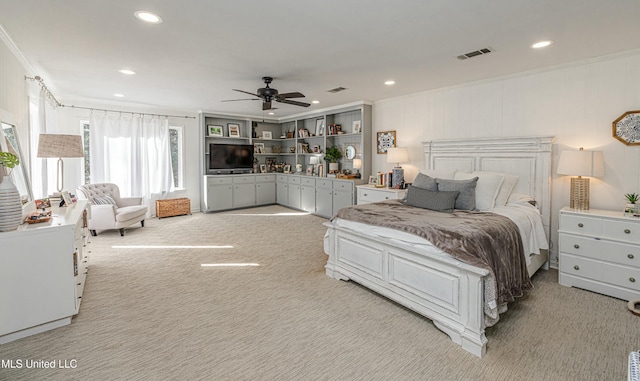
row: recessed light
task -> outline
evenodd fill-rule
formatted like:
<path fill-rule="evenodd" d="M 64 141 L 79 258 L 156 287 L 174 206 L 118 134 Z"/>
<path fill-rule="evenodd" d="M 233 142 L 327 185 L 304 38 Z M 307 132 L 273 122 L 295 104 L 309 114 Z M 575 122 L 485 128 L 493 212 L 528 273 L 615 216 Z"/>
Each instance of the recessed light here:
<path fill-rule="evenodd" d="M 391 80 L 387 80 L 389 81 L 385 81 L 384 84 L 390 86 L 390 85 L 394 85 L 395 83 L 395 81 Z"/>
<path fill-rule="evenodd" d="M 119 70 L 120 73 L 128 75 L 132 75 L 137 74 L 133 71 L 128 69 L 123 69 Z"/>
<path fill-rule="evenodd" d="M 317 104 L 321 103 L 317 100 L 314 100 L 310 103 Z"/>
<path fill-rule="evenodd" d="M 113 96 L 118 97 L 124 97 L 124 95 L 119 93 L 114 93 Z"/>
<path fill-rule="evenodd" d="M 268 112 L 268 115 L 275 115 L 275 112 Z"/>
<path fill-rule="evenodd" d="M 151 12 L 145 11 L 137 11 L 133 13 L 135 17 L 141 20 L 149 23 L 158 24 L 162 22 L 162 18 L 159 16 Z"/>
<path fill-rule="evenodd" d="M 546 47 L 552 44 L 554 42 L 552 41 L 541 41 L 531 45 L 532 48 L 537 49 Z"/>

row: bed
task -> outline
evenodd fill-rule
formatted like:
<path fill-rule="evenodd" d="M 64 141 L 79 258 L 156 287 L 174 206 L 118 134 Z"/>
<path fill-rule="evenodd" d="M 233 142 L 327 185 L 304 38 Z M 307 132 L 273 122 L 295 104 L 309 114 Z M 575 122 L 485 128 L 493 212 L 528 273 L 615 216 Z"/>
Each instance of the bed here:
<path fill-rule="evenodd" d="M 499 314 L 505 311 L 506 304 L 498 302 L 500 295 L 495 295 L 497 273 L 485 267 L 467 263 L 440 249 L 448 242 L 444 239 L 434 243 L 423 237 L 383 225 L 372 225 L 370 221 L 351 221 L 344 218 L 335 217 L 324 224 L 327 228 L 324 245 L 329 258 L 325 267 L 327 276 L 336 279 L 354 281 L 428 318 L 462 348 L 479 357 L 485 355 L 487 344 L 485 328 L 499 321 Z M 492 215 L 505 217 L 513 222 L 522 237 L 521 259 L 519 267 L 526 266 L 525 273 L 528 278 L 541 268 L 549 269 L 548 243 L 550 220 L 550 176 L 552 136 L 539 137 L 491 138 L 467 140 L 438 140 L 423 143 L 426 173 L 434 177 L 452 175 L 457 179 L 458 174 L 470 175 L 502 174 L 502 185 L 507 177 L 517 177 L 505 200 L 484 210 Z M 341 215 L 374 213 L 365 205 L 352 207 Z M 387 205 L 375 206 L 390 209 L 406 208 L 402 203 L 385 202 Z M 485 179 L 482 193 L 487 190 Z"/>

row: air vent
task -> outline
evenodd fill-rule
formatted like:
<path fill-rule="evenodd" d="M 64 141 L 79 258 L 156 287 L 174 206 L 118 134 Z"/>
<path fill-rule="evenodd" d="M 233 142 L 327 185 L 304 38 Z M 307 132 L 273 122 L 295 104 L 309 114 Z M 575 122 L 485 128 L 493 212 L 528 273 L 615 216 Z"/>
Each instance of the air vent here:
<path fill-rule="evenodd" d="M 457 56 L 458 61 L 459 60 L 465 60 L 474 57 L 490 53 L 494 51 L 493 49 L 488 47 L 489 48 L 484 48 L 479 50 L 470 52 L 462 55 Z"/>
<path fill-rule="evenodd" d="M 347 90 L 347 88 L 342 87 L 338 87 L 330 90 L 328 90 L 328 92 L 333 93 L 341 92 L 342 91 Z"/>

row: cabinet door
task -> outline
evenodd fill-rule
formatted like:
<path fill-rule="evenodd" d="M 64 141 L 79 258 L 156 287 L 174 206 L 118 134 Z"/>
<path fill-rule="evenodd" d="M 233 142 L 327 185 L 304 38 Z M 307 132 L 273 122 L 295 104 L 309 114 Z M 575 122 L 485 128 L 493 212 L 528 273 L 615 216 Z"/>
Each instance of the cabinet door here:
<path fill-rule="evenodd" d="M 288 183 L 284 182 L 278 182 L 276 186 L 276 199 L 277 203 L 281 205 L 288 206 Z"/>
<path fill-rule="evenodd" d="M 207 188 L 207 211 L 215 211 L 220 210 L 231 209 L 233 205 L 233 189 L 231 184 L 227 184 L 223 185 L 209 185 Z"/>
<path fill-rule="evenodd" d="M 315 187 L 308 185 L 303 185 L 300 192 L 301 196 L 301 209 L 302 209 L 310 213 L 315 213 L 316 206 L 315 193 Z"/>
<path fill-rule="evenodd" d="M 300 186 L 301 185 L 295 184 L 288 184 L 289 186 L 288 191 L 289 189 L 288 196 L 288 206 L 293 208 L 300 209 L 301 207 Z"/>
<path fill-rule="evenodd" d="M 335 215 L 338 211 L 340 209 L 344 207 L 351 206 L 353 205 L 353 192 L 333 191 L 333 202 L 332 215 Z"/>
<path fill-rule="evenodd" d="M 316 188 L 316 214 L 327 218 L 332 217 L 333 193 L 332 189 L 324 188 Z"/>
<path fill-rule="evenodd" d="M 233 208 L 251 207 L 256 205 L 256 190 L 254 182 L 249 184 L 234 184 L 233 189 Z"/>
<path fill-rule="evenodd" d="M 265 205 L 272 204 L 276 202 L 276 186 L 275 182 L 267 182 L 263 183 L 256 183 L 256 205 Z"/>

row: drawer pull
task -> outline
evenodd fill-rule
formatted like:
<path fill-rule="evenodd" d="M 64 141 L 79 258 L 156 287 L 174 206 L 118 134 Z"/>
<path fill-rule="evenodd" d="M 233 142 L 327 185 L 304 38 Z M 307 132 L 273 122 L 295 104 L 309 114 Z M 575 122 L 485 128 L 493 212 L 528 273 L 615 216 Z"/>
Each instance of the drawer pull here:
<path fill-rule="evenodd" d="M 388 195 L 387 197 L 386 195 L 385 199 L 389 199 Z"/>
<path fill-rule="evenodd" d="M 583 223 L 578 223 L 578 227 L 582 228 L 583 227 L 584 227 Z"/>
<path fill-rule="evenodd" d="M 578 244 L 574 244 L 574 248 L 577 249 L 581 248 L 580 247 Z"/>
<path fill-rule="evenodd" d="M 634 255 L 633 254 L 629 254 L 626 256 L 630 259 L 634 259 Z"/>
<path fill-rule="evenodd" d="M 636 280 L 634 279 L 636 278 L 630 277 L 629 280 L 631 283 L 635 283 Z"/>
<path fill-rule="evenodd" d="M 631 233 L 630 229 L 625 229 L 624 232 L 626 234 L 630 234 Z"/>
<path fill-rule="evenodd" d="M 365 197 L 369 195 L 366 193 L 363 194 Z"/>
<path fill-rule="evenodd" d="M 575 266 L 573 267 L 575 270 L 579 270 L 581 268 L 577 265 L 573 265 Z"/>

